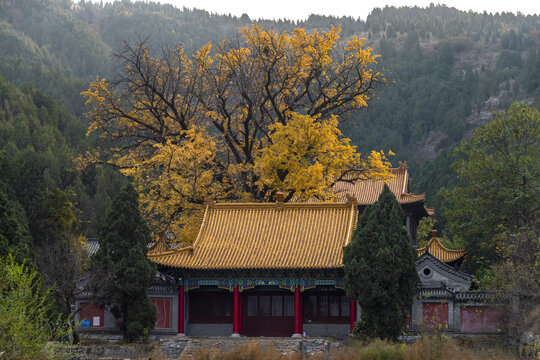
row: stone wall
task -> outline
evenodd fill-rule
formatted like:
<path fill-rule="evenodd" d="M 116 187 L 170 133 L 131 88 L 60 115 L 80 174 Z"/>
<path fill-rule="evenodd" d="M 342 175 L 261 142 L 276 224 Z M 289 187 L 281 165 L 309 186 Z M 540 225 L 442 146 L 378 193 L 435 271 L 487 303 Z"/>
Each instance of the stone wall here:
<path fill-rule="evenodd" d="M 188 336 L 193 336 L 197 337 L 204 336 L 230 336 L 233 331 L 233 324 L 186 324 L 186 332 Z"/>
<path fill-rule="evenodd" d="M 312 337 L 329 337 L 342 339 L 346 338 L 349 334 L 350 330 L 350 324 L 317 324 L 303 323 L 303 330 L 307 336 Z"/>
<path fill-rule="evenodd" d="M 224 353 L 232 351 L 236 347 L 245 346 L 251 343 L 256 343 L 260 344 L 262 348 L 272 347 L 278 352 L 284 354 L 295 352 L 303 352 L 308 356 L 327 352 L 334 348 L 342 346 L 340 341 L 322 338 L 304 338 L 300 339 L 288 338 L 249 338 L 243 337 L 239 338 L 221 337 L 215 338 L 197 338 L 175 339 L 168 339 L 160 341 L 160 346 L 164 355 L 173 358 L 181 351 L 179 359 L 191 360 L 195 354 L 203 349 L 217 349 Z"/>
<path fill-rule="evenodd" d="M 71 347 L 67 349 L 70 353 L 69 358 L 73 360 L 116 359 L 143 359 L 156 358 L 177 359 L 188 360 L 193 358 L 193 355 L 204 349 L 214 349 L 225 353 L 231 351 L 240 346 L 245 346 L 251 343 L 259 343 L 263 349 L 270 347 L 283 354 L 295 352 L 302 352 L 309 356 L 326 352 L 334 348 L 342 346 L 341 342 L 335 340 L 322 338 L 305 338 L 301 339 L 285 338 L 253 338 L 207 337 L 203 338 L 191 337 L 178 338 L 171 336 L 153 337 L 154 342 L 149 344 L 133 344 L 129 345 L 111 344 L 104 339 L 103 343 L 92 345 Z"/>

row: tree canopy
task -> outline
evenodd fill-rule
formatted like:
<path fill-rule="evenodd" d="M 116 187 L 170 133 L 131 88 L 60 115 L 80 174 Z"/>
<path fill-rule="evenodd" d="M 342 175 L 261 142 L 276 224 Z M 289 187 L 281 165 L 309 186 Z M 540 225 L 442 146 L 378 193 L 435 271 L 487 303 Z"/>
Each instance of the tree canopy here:
<path fill-rule="evenodd" d="M 522 289 L 539 288 L 540 262 L 540 173 L 540 114 L 537 109 L 515 102 L 507 112 L 494 114 L 494 120 L 478 129 L 470 140 L 464 142 L 457 150 L 463 158 L 454 164 L 459 177 L 459 184 L 448 192 L 453 206 L 448 212 L 450 231 L 466 246 L 468 254 L 466 265 L 470 271 L 476 271 L 479 276 L 493 266 L 500 267 L 510 266 L 506 277 L 506 285 L 511 285 Z"/>
<path fill-rule="evenodd" d="M 36 262 L 38 269 L 43 275 L 45 285 L 50 289 L 59 311 L 63 314 L 64 318 L 72 322 L 72 328 L 76 329 L 72 313 L 72 306 L 81 289 L 78 283 L 86 267 L 87 259 L 85 249 L 86 239 L 79 232 L 78 210 L 73 202 L 74 194 L 58 189 L 47 194 L 46 205 L 46 215 L 39 243 L 35 247 L 37 255 Z M 73 337 L 75 344 L 79 339 L 78 334 L 74 330 Z"/>
<path fill-rule="evenodd" d="M 407 233 L 403 224 L 404 215 L 401 206 L 386 184 L 378 200 L 366 209 L 360 217 L 351 242 L 345 249 L 343 259 L 345 274 L 344 280 L 346 293 L 349 298 L 358 301 L 362 310 L 361 321 L 355 325 L 355 333 L 368 337 L 396 339 L 400 332 L 410 311 L 415 293 L 418 276 L 415 263 L 417 256 L 416 252 L 409 240 Z"/>
<path fill-rule="evenodd" d="M 84 94 L 88 98 L 90 123 L 89 132 L 98 132 L 112 143 L 112 156 L 97 152 L 93 154 L 116 165 L 126 174 L 134 177 L 142 194 L 142 204 L 150 218 L 169 219 L 174 223 L 182 214 L 190 216 L 210 196 L 222 199 L 272 200 L 278 190 L 286 192 L 287 198 L 330 197 L 332 193 L 322 191 L 352 170 L 359 171 L 364 178 L 388 176 L 386 155 L 381 150 L 361 157 L 337 129 L 337 116 L 365 106 L 376 85 L 385 81 L 381 73 L 372 69 L 378 58 L 355 37 L 343 44 L 339 42 L 339 27 L 321 33 L 297 28 L 290 33 L 279 33 L 253 25 L 240 30 L 241 39 L 202 46 L 193 56 L 187 56 L 182 47 L 162 50 L 161 55 L 153 57 L 145 41 L 133 46 L 127 44 L 117 56 L 124 64 L 124 71 L 116 80 L 97 79 Z"/>
<path fill-rule="evenodd" d="M 101 230 L 99 238 L 99 249 L 91 258 L 91 270 L 90 285 L 94 303 L 103 306 L 110 306 L 112 312 L 116 319 L 121 319 L 120 325 L 125 341 L 135 341 L 153 328 L 156 320 L 156 308 L 151 303 L 146 294 L 147 289 L 155 278 L 156 266 L 145 257 L 151 238 L 149 229 L 139 212 L 138 195 L 132 185 L 127 184 L 113 201 Z"/>
<path fill-rule="evenodd" d="M 4 194 L 0 190 L 0 256 L 12 255 L 17 262 L 30 264 L 33 263 L 32 240 L 25 219 L 21 219 L 16 213 L 11 203 Z"/>

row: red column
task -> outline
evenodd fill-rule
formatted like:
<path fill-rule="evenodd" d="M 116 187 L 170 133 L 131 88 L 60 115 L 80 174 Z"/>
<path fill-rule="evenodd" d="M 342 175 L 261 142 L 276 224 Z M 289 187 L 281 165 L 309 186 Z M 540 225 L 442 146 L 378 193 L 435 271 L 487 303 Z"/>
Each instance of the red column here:
<path fill-rule="evenodd" d="M 244 305 L 244 298 L 243 293 L 240 293 L 239 296 L 239 325 L 238 323 L 239 330 L 239 334 L 243 334 L 243 323 Z"/>
<path fill-rule="evenodd" d="M 233 335 L 239 335 L 239 320 L 240 316 L 239 301 L 239 290 L 238 286 L 234 286 L 233 291 Z"/>
<path fill-rule="evenodd" d="M 350 301 L 350 334 L 353 334 L 354 330 L 354 326 L 356 319 L 356 302 L 354 301 Z"/>
<path fill-rule="evenodd" d="M 184 295 L 185 297 L 184 290 L 184 286 L 180 284 L 179 288 L 178 305 L 178 334 L 184 334 L 184 318 L 185 300 Z"/>
<path fill-rule="evenodd" d="M 293 337 L 301 337 L 303 329 L 302 330 L 303 321 L 301 311 L 301 297 L 300 286 L 295 286 L 295 311 L 294 328 L 294 332 Z"/>

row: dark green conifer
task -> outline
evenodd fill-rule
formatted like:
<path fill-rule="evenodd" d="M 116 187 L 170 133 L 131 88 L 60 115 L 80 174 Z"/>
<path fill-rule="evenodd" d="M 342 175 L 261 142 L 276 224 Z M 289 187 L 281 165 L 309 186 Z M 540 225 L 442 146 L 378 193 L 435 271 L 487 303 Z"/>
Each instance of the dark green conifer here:
<path fill-rule="evenodd" d="M 415 250 L 409 241 L 403 222 L 404 215 L 400 205 L 386 184 L 377 202 L 372 206 L 366 209 L 360 218 L 351 242 L 345 249 L 344 255 L 345 275 L 345 289 L 348 297 L 359 302 L 362 310 L 361 315 L 361 321 L 355 326 L 355 333 L 365 337 L 396 339 L 410 311 L 418 279 L 415 262 L 417 256 Z"/>
<path fill-rule="evenodd" d="M 151 240 L 150 230 L 139 212 L 138 195 L 132 185 L 126 185 L 113 201 L 100 232 L 99 242 L 100 248 L 91 259 L 92 269 L 91 287 L 95 303 L 102 306 L 110 306 L 112 312 L 116 319 L 123 319 L 119 324 L 126 341 L 135 341 L 154 327 L 156 319 L 156 308 L 151 303 L 146 294 L 146 290 L 155 277 L 155 265 L 148 260 L 146 256 L 148 244 Z"/>
<path fill-rule="evenodd" d="M 26 221 L 22 220 L 20 215 L 18 216 L 12 204 L 0 190 L 0 256 L 4 256 L 8 254 L 12 254 L 13 258 L 20 263 L 26 262 L 28 264 L 32 263 L 31 249 L 32 241 Z"/>

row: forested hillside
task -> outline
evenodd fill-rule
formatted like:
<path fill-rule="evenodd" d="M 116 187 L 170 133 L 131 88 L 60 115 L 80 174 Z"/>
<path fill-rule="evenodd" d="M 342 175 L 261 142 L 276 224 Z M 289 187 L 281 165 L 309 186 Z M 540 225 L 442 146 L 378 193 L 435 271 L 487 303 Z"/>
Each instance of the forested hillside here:
<path fill-rule="evenodd" d="M 56 191 L 61 191 L 81 210 L 82 231 L 91 229 L 104 218 L 106 207 L 121 184 L 121 180 L 109 169 L 97 167 L 85 172 L 78 171 L 74 160 L 79 153 L 93 146 L 85 136 L 85 126 L 80 119 L 69 113 L 63 106 L 59 106 L 52 97 L 38 90 L 31 84 L 26 84 L 19 88 L 9 83 L 0 76 L 0 192 L 5 194 L 11 201 L 11 206 L 18 211 L 20 221 L 27 224 L 35 245 L 39 244 L 44 238 L 51 221 L 50 201 Z"/>
<path fill-rule="evenodd" d="M 491 110 L 505 109 L 515 100 L 538 104 L 540 91 L 540 16 L 464 12 L 443 6 L 374 9 L 365 21 L 348 17 L 338 18 L 314 15 L 305 21 L 271 21 L 212 14 L 199 10 L 176 9 L 172 6 L 124 0 L 105 5 L 67 0 L 0 0 L 0 73 L 3 77 L 0 84 L 0 143 L 1 147 L 0 164 L 2 190 L 24 209 L 33 234 L 38 237 L 39 231 L 33 229 L 37 209 L 30 204 L 45 202 L 47 191 L 68 190 L 76 194 L 75 201 L 82 212 L 84 234 L 93 236 L 113 193 L 119 189 L 122 179 L 111 169 L 94 168 L 80 173 L 73 161 L 80 152 L 95 146 L 95 141 L 85 137 L 86 127 L 84 100 L 80 94 L 96 76 L 114 77 L 119 65 L 110 54 L 119 50 L 124 41 L 132 42 L 144 39 L 157 52 L 162 45 L 175 46 L 182 43 L 188 55 L 209 41 L 243 41 L 237 35 L 236 28 L 254 23 L 281 31 L 288 31 L 298 27 L 326 31 L 332 26 L 341 26 L 342 39 L 351 39 L 355 35 L 366 38 L 365 44 L 381 55 L 378 66 L 388 79 L 388 86 L 379 88 L 366 109 L 348 114 L 341 130 L 363 151 L 374 149 L 390 149 L 396 153 L 395 160 L 408 160 L 416 191 L 427 192 L 429 202 L 439 210 L 445 206 L 438 189 L 451 183 L 455 177 L 451 168 L 454 157 L 451 149 L 476 127 L 489 121 Z"/>

